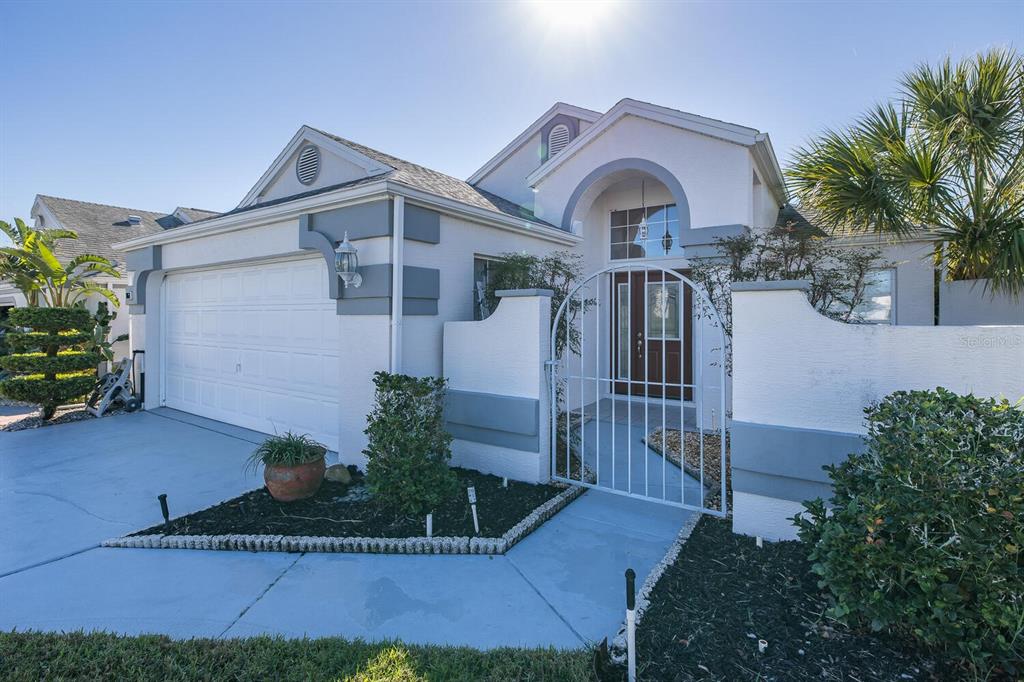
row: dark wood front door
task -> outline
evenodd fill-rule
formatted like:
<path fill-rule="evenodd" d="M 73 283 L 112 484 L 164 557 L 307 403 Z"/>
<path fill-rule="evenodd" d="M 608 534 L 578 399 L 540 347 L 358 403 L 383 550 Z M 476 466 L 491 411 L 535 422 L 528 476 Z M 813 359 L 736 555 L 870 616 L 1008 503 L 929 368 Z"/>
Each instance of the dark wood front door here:
<path fill-rule="evenodd" d="M 683 281 L 660 271 L 614 273 L 611 296 L 614 301 L 611 342 L 614 389 L 617 394 L 657 397 L 664 397 L 679 399 L 682 385 L 687 384 L 683 393 L 686 401 L 693 401 L 692 292 Z"/>

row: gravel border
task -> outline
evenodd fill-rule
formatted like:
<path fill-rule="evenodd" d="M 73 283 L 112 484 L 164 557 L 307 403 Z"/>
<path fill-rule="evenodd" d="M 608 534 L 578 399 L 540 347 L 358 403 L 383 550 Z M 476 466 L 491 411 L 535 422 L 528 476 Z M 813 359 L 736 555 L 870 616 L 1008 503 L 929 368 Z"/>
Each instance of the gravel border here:
<path fill-rule="evenodd" d="M 652 569 L 636 594 L 635 625 L 638 629 L 644 614 L 650 604 L 649 598 L 657 583 L 666 570 L 675 563 L 684 545 L 703 515 L 695 511 L 691 518 L 681 528 L 675 540 L 661 560 Z M 612 660 L 616 663 L 621 664 L 626 662 L 627 652 L 627 638 L 625 618 L 609 648 L 609 652 Z"/>
<path fill-rule="evenodd" d="M 444 537 L 378 538 L 230 534 L 226 535 L 169 535 L 155 534 L 139 536 L 126 536 L 103 541 L 101 547 L 124 548 L 215 550 L 254 551 L 400 554 L 472 554 L 501 555 L 586 491 L 585 487 L 571 486 L 535 509 L 499 538 L 467 537 Z"/>

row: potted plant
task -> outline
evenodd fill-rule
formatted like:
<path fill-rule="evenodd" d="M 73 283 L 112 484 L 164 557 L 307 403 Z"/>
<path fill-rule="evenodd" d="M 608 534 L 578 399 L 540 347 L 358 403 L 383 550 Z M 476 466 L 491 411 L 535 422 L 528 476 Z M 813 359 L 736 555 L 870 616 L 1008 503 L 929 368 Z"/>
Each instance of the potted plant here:
<path fill-rule="evenodd" d="M 283 503 L 311 497 L 319 490 L 324 476 L 326 447 L 306 435 L 295 434 L 289 431 L 281 435 L 276 435 L 265 440 L 250 456 L 247 466 L 255 470 L 259 463 L 264 464 L 264 480 L 267 488 L 274 499 Z"/>

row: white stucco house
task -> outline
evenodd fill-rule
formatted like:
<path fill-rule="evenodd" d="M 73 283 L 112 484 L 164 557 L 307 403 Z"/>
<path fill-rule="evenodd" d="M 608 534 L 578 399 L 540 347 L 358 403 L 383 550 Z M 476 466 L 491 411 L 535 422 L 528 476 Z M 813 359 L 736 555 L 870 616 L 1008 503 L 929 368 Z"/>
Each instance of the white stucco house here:
<path fill-rule="evenodd" d="M 465 182 L 308 126 L 301 127 L 234 210 L 205 220 L 119 242 L 133 276 L 131 327 L 133 348 L 146 351 L 147 408 L 162 405 L 269 433 L 291 429 L 307 432 L 339 452 L 343 461 L 361 462 L 365 418 L 372 401 L 372 372 L 382 369 L 421 375 L 446 375 L 442 359 L 445 322 L 474 320 L 478 279 L 486 277 L 487 261 L 508 252 L 546 253 L 567 248 L 583 255 L 587 272 L 620 262 L 653 261 L 666 268 L 686 269 L 688 256 L 710 253 L 715 238 L 774 223 L 786 198 L 782 176 L 768 136 L 754 129 L 627 99 L 602 113 L 560 103 L 549 109 Z M 361 287 L 344 287 L 334 271 L 333 251 L 346 234 L 358 251 Z M 634 244 L 641 207 L 649 225 L 649 242 Z M 669 371 L 693 373 L 689 359 Z M 643 306 L 641 295 L 622 305 Z"/>
<path fill-rule="evenodd" d="M 713 255 L 715 239 L 772 226 L 787 218 L 788 196 L 768 134 L 749 128 L 626 98 L 604 113 L 558 102 L 464 181 L 305 125 L 300 128 L 233 211 L 117 242 L 131 273 L 131 347 L 145 352 L 146 408 L 167 407 L 268 433 L 290 430 L 308 433 L 338 452 L 342 462 L 363 463 L 365 419 L 373 400 L 372 373 L 378 370 L 454 377 L 451 414 L 457 428 L 456 458 L 485 470 L 530 480 L 548 476 L 544 376 L 520 372 L 512 355 L 523 349 L 539 367 L 548 343 L 535 320 L 545 303 L 506 298 L 492 317 L 471 327 L 480 316 L 479 295 L 491 262 L 506 252 L 548 253 L 566 249 L 582 255 L 586 273 L 604 272 L 619 265 L 647 266 L 656 278 L 613 272 L 597 310 L 582 316 L 587 329 L 579 355 L 586 376 L 566 399 L 572 408 L 610 396 L 636 400 L 635 386 L 661 382 L 659 400 L 686 408 L 695 385 L 711 405 L 729 406 L 729 385 L 721 372 L 721 345 L 692 308 L 691 293 L 663 286 L 656 272 L 685 274 L 691 257 Z M 908 250 L 892 280 L 892 289 L 872 297 L 879 323 L 933 324 L 930 269 L 926 296 L 912 297 L 920 263 Z M 360 286 L 344 286 L 335 269 L 335 250 L 346 236 L 358 251 Z M 727 408 L 696 413 L 701 424 L 720 425 Z M 641 328 L 633 321 L 657 318 L 660 326 Z M 475 357 L 476 369 L 464 370 L 466 357 Z"/>

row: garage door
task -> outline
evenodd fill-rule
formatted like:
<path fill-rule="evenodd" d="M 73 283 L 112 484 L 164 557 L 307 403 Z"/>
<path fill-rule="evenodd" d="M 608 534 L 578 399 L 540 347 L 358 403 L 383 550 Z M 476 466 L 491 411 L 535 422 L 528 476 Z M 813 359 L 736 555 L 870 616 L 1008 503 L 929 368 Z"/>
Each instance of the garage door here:
<path fill-rule="evenodd" d="M 319 258 L 172 274 L 166 280 L 164 306 L 164 403 L 169 407 L 267 433 L 282 433 L 288 430 L 309 434 L 335 451 L 338 443 L 338 321 L 333 300 L 328 297 L 325 261 Z"/>

